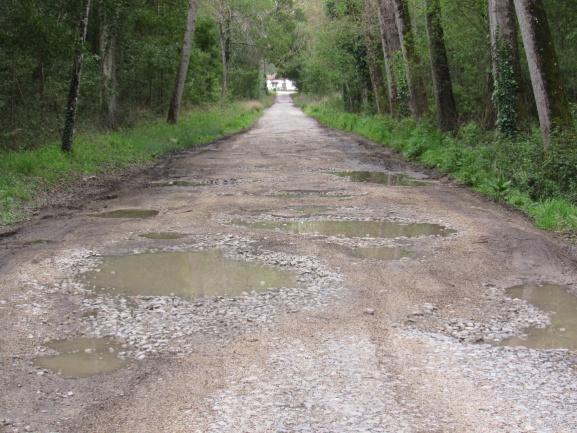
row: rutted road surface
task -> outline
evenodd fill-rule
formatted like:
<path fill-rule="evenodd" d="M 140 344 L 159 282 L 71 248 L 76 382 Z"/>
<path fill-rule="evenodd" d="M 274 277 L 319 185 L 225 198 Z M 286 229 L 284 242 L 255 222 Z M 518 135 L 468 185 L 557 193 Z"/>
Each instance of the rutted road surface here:
<path fill-rule="evenodd" d="M 0 244 L 0 346 L 2 374 L 0 380 L 0 431 L 51 433 L 353 433 L 448 432 L 463 433 L 530 432 L 573 433 L 577 431 L 577 356 L 567 348 L 534 349 L 502 343 L 532 327 L 547 325 L 552 316 L 525 301 L 510 297 L 505 289 L 522 284 L 550 283 L 563 286 L 570 301 L 577 290 L 576 251 L 532 227 L 525 219 L 445 181 L 426 178 L 383 149 L 350 136 L 322 128 L 282 96 L 252 130 L 196 151 L 180 153 L 112 195 L 57 218 L 37 220 Z M 423 181 L 392 186 L 354 181 L 335 174 L 347 171 L 379 171 L 403 174 Z M 79 337 L 96 339 L 83 341 L 57 375 L 59 355 L 67 355 Z M 125 209 L 158 211 L 126 214 L 102 214 Z M 84 368 L 111 370 L 96 375 L 85 374 Z"/>

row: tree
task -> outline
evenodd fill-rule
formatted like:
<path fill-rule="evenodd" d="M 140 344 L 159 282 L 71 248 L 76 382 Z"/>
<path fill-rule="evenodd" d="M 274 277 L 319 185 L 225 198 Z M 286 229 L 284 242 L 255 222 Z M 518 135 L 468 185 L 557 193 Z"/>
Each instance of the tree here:
<path fill-rule="evenodd" d="M 110 129 L 115 129 L 117 126 L 117 96 L 118 92 L 117 85 L 117 63 L 116 58 L 117 54 L 116 15 L 113 5 L 111 11 L 104 7 L 101 16 L 100 43 L 100 50 L 102 81 L 101 91 L 102 111 L 102 115 L 105 125 Z"/>
<path fill-rule="evenodd" d="M 88 23 L 91 7 L 91 0 L 86 0 L 83 15 L 80 22 L 79 31 L 79 37 L 78 41 L 72 69 L 72 75 L 69 88 L 68 100 L 65 115 L 65 120 L 62 138 L 62 150 L 69 153 L 72 149 L 75 127 L 78 101 L 79 97 L 82 67 L 84 55 L 84 43 L 86 42 L 88 27 Z"/>
<path fill-rule="evenodd" d="M 529 68 L 535 101 L 537 106 L 541 131 L 544 138 L 545 146 L 548 146 L 553 130 L 572 128 L 572 121 L 569 106 L 564 87 L 560 74 L 557 56 L 551 33 L 543 0 L 515 0 L 514 4 L 521 31 Z"/>
<path fill-rule="evenodd" d="M 488 7 L 492 62 L 492 73 L 494 84 L 493 102 L 497 113 L 497 128 L 502 134 L 511 135 L 517 133 L 519 117 L 525 117 L 527 111 L 522 82 L 522 73 L 518 46 L 516 21 L 513 0 L 489 0 Z"/>
<path fill-rule="evenodd" d="M 390 113 L 394 116 L 399 115 L 399 91 L 395 71 L 395 60 L 398 54 L 401 50 L 401 44 L 395 14 L 395 9 L 392 0 L 378 0 L 378 12 L 380 24 L 384 61 L 385 72 L 387 84 Z"/>
<path fill-rule="evenodd" d="M 173 94 L 169 108 L 168 117 L 167 119 L 168 123 L 177 124 L 180 111 L 188 72 L 193 41 L 194 32 L 198 7 L 198 0 L 190 0 L 189 4 L 185 34 L 180 56 L 180 60 L 175 82 Z"/>
<path fill-rule="evenodd" d="M 437 113 L 439 126 L 442 131 L 453 131 L 457 126 L 458 117 L 454 95 L 450 71 L 445 44 L 443 27 L 441 21 L 441 9 L 439 0 L 426 0 L 427 14 L 427 31 L 429 43 L 433 84 L 437 109 Z"/>
<path fill-rule="evenodd" d="M 378 52 L 383 52 L 379 39 L 375 33 L 381 34 L 379 22 L 374 22 L 375 12 L 376 8 L 374 3 L 370 0 L 365 0 L 361 26 L 362 26 L 365 43 L 367 50 L 367 61 L 374 97 L 374 101 L 375 107 L 380 114 L 385 112 L 383 100 L 386 94 L 384 87 L 385 81 L 382 71 L 381 65 L 378 59 Z M 376 33 L 375 28 L 378 30 Z"/>
<path fill-rule="evenodd" d="M 425 87 L 422 79 L 419 75 L 418 71 L 420 64 L 420 59 L 416 49 L 415 42 L 407 0 L 392 0 L 395 7 L 395 14 L 401 45 L 402 52 L 406 67 L 406 74 L 409 91 L 410 100 L 409 100 L 411 112 L 416 119 L 420 119 L 426 110 L 427 106 L 427 101 Z"/>

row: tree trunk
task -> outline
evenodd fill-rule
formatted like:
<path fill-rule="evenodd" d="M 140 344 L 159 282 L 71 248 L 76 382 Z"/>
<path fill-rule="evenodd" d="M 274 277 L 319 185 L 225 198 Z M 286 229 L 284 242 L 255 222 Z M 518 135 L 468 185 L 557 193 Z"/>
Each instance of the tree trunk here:
<path fill-rule="evenodd" d="M 557 128 L 563 129 L 572 127 L 572 121 L 567 98 L 561 77 L 556 53 L 544 6 L 543 0 L 515 0 L 514 3 L 521 31 L 530 73 L 534 96 L 538 112 L 541 129 L 543 135 L 545 146 L 549 145 L 552 131 Z"/>
<path fill-rule="evenodd" d="M 115 129 L 117 126 L 117 85 L 116 62 L 116 37 L 114 29 L 112 29 L 106 17 L 103 17 L 103 21 L 100 44 L 101 56 L 102 87 L 101 91 L 102 109 L 102 115 L 105 125 L 110 129 Z"/>
<path fill-rule="evenodd" d="M 378 55 L 379 51 L 382 52 L 382 48 L 380 45 L 379 38 L 375 33 L 376 26 L 373 20 L 375 10 L 374 6 L 370 0 L 365 0 L 364 5 L 364 11 L 362 21 L 363 36 L 365 40 L 365 44 L 367 48 L 367 62 L 371 84 L 373 94 L 374 104 L 377 112 L 381 114 L 385 112 L 385 107 L 384 100 L 385 96 L 384 79 L 382 69 L 379 62 Z M 380 28 L 378 21 L 376 25 Z"/>
<path fill-rule="evenodd" d="M 169 109 L 167 121 L 172 124 L 177 124 L 179 116 L 189 67 L 191 53 L 198 6 L 198 0 L 190 0 L 187 19 L 187 23 L 182 47 L 180 57 L 180 61 L 175 82 L 175 85 Z"/>
<path fill-rule="evenodd" d="M 391 115 L 396 116 L 399 114 L 399 99 L 398 84 L 395 75 L 394 66 L 395 56 L 401 49 L 399 34 L 396 22 L 394 6 L 391 0 L 378 0 L 378 10 L 384 59 L 384 63 L 388 94 L 389 108 Z"/>
<path fill-rule="evenodd" d="M 517 28 L 513 0 L 489 0 L 489 8 L 488 12 L 489 18 L 492 61 L 493 87 L 493 101 L 497 115 L 497 127 L 501 133 L 509 135 L 514 134 L 518 128 L 518 118 L 525 119 L 528 114 L 527 101 L 522 80 L 522 72 L 517 41 Z"/>
<path fill-rule="evenodd" d="M 232 19 L 230 11 L 221 11 L 221 16 L 219 20 L 219 37 L 221 53 L 222 70 L 221 85 L 221 100 L 224 100 L 228 91 L 228 73 L 231 47 L 230 30 Z"/>
<path fill-rule="evenodd" d="M 420 119 L 426 110 L 427 106 L 426 90 L 423 81 L 418 73 L 420 62 L 416 49 L 407 0 L 392 0 L 395 7 L 395 14 L 403 56 L 406 66 L 406 73 L 409 90 L 409 103 L 412 114 L 416 119 Z"/>
<path fill-rule="evenodd" d="M 75 128 L 77 109 L 80 89 L 82 65 L 84 54 L 84 43 L 86 42 L 88 23 L 91 7 L 91 0 L 86 0 L 83 16 L 80 23 L 79 30 L 79 37 L 72 69 L 72 75 L 70 83 L 62 139 L 62 150 L 69 153 L 72 149 Z"/>
<path fill-rule="evenodd" d="M 427 14 L 427 31 L 429 42 L 429 46 L 431 61 L 431 65 L 438 120 L 439 126 L 442 131 L 452 131 L 456 129 L 458 117 L 453 90 L 451 77 L 444 38 L 444 33 L 441 21 L 441 10 L 439 0 L 426 0 Z"/>

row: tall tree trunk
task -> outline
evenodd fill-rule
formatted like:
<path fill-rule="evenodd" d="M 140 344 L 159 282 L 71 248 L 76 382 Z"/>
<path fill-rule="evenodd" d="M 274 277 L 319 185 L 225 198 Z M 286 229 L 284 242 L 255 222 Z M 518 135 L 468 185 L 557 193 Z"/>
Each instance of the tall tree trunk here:
<path fill-rule="evenodd" d="M 198 6 L 198 0 L 190 0 L 189 5 L 185 34 L 180 56 L 180 62 L 176 77 L 174 90 L 169 109 L 167 121 L 172 124 L 177 124 L 179 116 L 189 67 L 191 53 Z"/>
<path fill-rule="evenodd" d="M 452 131 L 456 129 L 458 117 L 453 90 L 451 77 L 444 38 L 444 32 L 441 21 L 441 10 L 439 0 L 426 0 L 427 31 L 429 42 L 429 46 L 434 90 L 437 109 L 437 113 L 439 126 L 442 131 Z"/>
<path fill-rule="evenodd" d="M 102 116 L 107 127 L 114 130 L 117 126 L 117 84 L 116 61 L 116 39 L 115 30 L 110 27 L 107 17 L 103 17 L 103 21 L 100 39 L 102 83 L 101 95 L 102 105 Z"/>
<path fill-rule="evenodd" d="M 488 5 L 492 61 L 492 70 L 494 85 L 493 101 L 497 115 L 497 127 L 501 133 L 510 135 L 516 132 L 518 128 L 518 119 L 523 119 L 527 117 L 527 99 L 524 90 L 517 37 L 517 28 L 513 0 L 489 0 Z"/>
<path fill-rule="evenodd" d="M 515 0 L 514 3 L 521 31 L 530 73 L 534 96 L 537 107 L 541 129 L 544 138 L 545 146 L 549 145 L 551 134 L 554 128 L 566 129 L 572 127 L 572 121 L 567 98 L 561 77 L 555 48 L 548 22 L 543 0 Z"/>
<path fill-rule="evenodd" d="M 221 100 L 224 100 L 228 91 L 228 78 L 230 57 L 231 45 L 230 29 L 232 20 L 231 11 L 221 11 L 219 22 L 219 37 L 221 53 L 222 70 L 221 85 Z"/>
<path fill-rule="evenodd" d="M 84 44 L 86 41 L 88 27 L 88 23 L 91 7 L 91 0 L 86 0 L 83 16 L 80 22 L 79 31 L 79 38 L 77 44 L 72 70 L 72 75 L 70 83 L 62 139 L 62 150 L 69 153 L 72 149 L 75 127 L 78 101 L 80 91 L 81 75 L 84 53 Z"/>
<path fill-rule="evenodd" d="M 420 64 L 420 59 L 416 51 L 414 37 L 407 0 L 392 0 L 395 7 L 395 14 L 401 45 L 403 55 L 406 65 L 406 71 L 410 97 L 410 108 L 413 115 L 416 119 L 420 119 L 426 110 L 427 106 L 427 98 L 424 83 L 418 72 Z"/>
<path fill-rule="evenodd" d="M 385 112 L 385 107 L 384 100 L 386 92 L 384 88 L 384 78 L 378 57 L 378 51 L 382 52 L 379 39 L 375 34 L 375 23 L 373 20 L 375 10 L 374 6 L 370 0 L 365 0 L 364 5 L 364 11 L 362 19 L 362 26 L 365 43 L 367 50 L 367 62 L 373 95 L 374 103 L 377 112 L 381 114 Z M 376 25 L 380 28 L 378 21 Z"/>
<path fill-rule="evenodd" d="M 398 85 L 394 68 L 396 53 L 401 51 L 401 45 L 395 15 L 395 9 L 392 0 L 378 0 L 378 12 L 380 24 L 381 38 L 383 50 L 385 72 L 387 84 L 389 107 L 391 115 L 396 116 L 399 114 L 399 96 Z"/>

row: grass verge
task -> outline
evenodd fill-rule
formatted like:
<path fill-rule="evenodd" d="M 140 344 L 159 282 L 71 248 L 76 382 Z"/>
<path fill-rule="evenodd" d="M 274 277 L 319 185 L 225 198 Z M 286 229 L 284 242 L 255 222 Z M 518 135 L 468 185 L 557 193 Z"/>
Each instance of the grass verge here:
<path fill-rule="evenodd" d="M 72 155 L 66 155 L 61 152 L 58 142 L 52 142 L 30 151 L 0 153 L 0 225 L 8 225 L 19 221 L 26 217 L 26 209 L 33 208 L 40 197 L 46 196 L 55 186 L 72 183 L 85 176 L 115 173 L 131 167 L 145 166 L 156 158 L 169 153 L 206 144 L 224 136 L 238 132 L 252 125 L 260 116 L 264 108 L 272 103 L 272 98 L 261 101 L 252 101 L 233 103 L 226 106 L 203 107 L 183 114 L 178 125 L 169 125 L 163 120 L 141 124 L 131 129 L 99 134 L 80 134 L 76 139 Z"/>
<path fill-rule="evenodd" d="M 304 96 L 295 98 L 295 102 L 309 115 L 328 127 L 352 132 L 394 149 L 408 159 L 417 161 L 423 165 L 451 175 L 464 184 L 496 201 L 507 203 L 521 210 L 532 218 L 537 226 L 543 229 L 574 234 L 577 229 L 577 212 L 574 177 L 569 170 L 574 170 L 574 164 L 563 157 L 564 153 L 544 152 L 538 132 L 513 139 L 497 139 L 494 134 L 482 131 L 473 124 L 466 125 L 455 135 L 442 134 L 434 125 L 426 122 L 417 123 L 411 119 L 395 119 L 386 116 L 348 113 L 343 111 L 336 101 L 328 99 L 316 101 Z"/>

